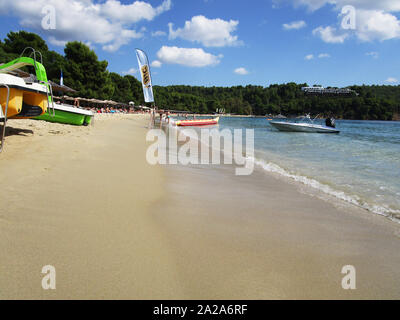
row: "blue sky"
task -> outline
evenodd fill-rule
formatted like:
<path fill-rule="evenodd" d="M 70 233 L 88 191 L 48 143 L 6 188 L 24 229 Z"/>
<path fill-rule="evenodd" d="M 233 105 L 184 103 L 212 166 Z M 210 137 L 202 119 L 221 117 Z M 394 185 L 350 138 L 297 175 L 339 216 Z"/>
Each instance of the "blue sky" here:
<path fill-rule="evenodd" d="M 0 0 L 0 13 L 2 20 L 0 35 L 3 39 L 9 31 L 26 30 L 38 33 L 47 41 L 51 49 L 63 53 L 63 45 L 66 41 L 77 40 L 87 43 L 95 50 L 100 59 L 108 59 L 110 71 L 122 74 L 130 73 L 138 77 L 134 48 L 139 47 L 147 52 L 152 63 L 153 83 L 159 85 L 180 84 L 214 86 L 245 85 L 249 84 L 266 86 L 276 83 L 293 82 L 343 87 L 354 84 L 383 84 L 398 85 L 400 77 L 400 0 L 382 0 L 378 2 L 370 0 L 220 0 L 150 0 L 143 1 L 113 0 L 94 1 L 90 0 L 18 0 L 10 1 Z M 42 22 L 48 11 L 49 4 L 54 10 L 56 19 L 55 29 L 44 29 Z M 354 13 L 340 14 L 344 5 L 353 5 Z M 350 29 L 342 27 L 342 20 L 347 17 L 347 23 L 354 23 Z"/>

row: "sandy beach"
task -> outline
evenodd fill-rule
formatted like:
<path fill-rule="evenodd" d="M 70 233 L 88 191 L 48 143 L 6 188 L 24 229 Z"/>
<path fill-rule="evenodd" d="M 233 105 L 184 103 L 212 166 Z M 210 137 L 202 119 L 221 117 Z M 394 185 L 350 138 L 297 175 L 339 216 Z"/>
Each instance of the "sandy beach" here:
<path fill-rule="evenodd" d="M 97 117 L 94 127 L 76 127 L 29 120 L 8 122 L 12 128 L 4 152 L 1 156 L 0 176 L 2 180 L 0 227 L 0 299 L 7 299 L 151 299 L 170 298 L 182 295 L 174 263 L 157 224 L 153 222 L 149 209 L 162 195 L 162 169 L 148 166 L 145 157 L 145 137 L 147 121 L 141 116 L 135 116 L 122 120 L 120 116 L 111 117 L 106 115 L 101 120 Z M 55 266 L 57 274 L 57 289 L 46 291 L 41 288 L 42 268 L 45 264 Z"/>
<path fill-rule="evenodd" d="M 366 211 L 317 193 L 307 187 L 283 180 L 279 177 L 259 171 L 248 177 L 236 177 L 231 166 L 204 168 L 176 167 L 167 171 L 167 182 L 170 192 L 169 202 L 163 205 L 164 211 L 159 210 L 158 219 L 162 221 L 171 243 L 181 278 L 187 297 L 198 299 L 392 299 L 400 299 L 400 256 L 398 252 L 400 237 L 398 224 Z M 343 290 L 341 284 L 342 276 L 341 271 L 345 265 L 353 265 L 357 271 L 357 290 Z"/>
<path fill-rule="evenodd" d="M 398 224 L 347 204 L 335 202 L 290 181 L 256 170 L 251 177 L 236 177 L 230 166 L 213 167 L 149 166 L 145 157 L 147 145 L 145 139 L 148 118 L 140 115 L 103 115 L 96 118 L 94 126 L 76 127 L 29 120 L 10 120 L 5 149 L 0 156 L 0 176 L 2 183 L 0 218 L 0 299 L 371 299 L 400 299 L 400 229 Z M 341 268 L 351 264 L 357 269 L 357 290 L 343 290 Z M 41 269 L 46 265 L 55 266 L 57 273 L 57 290 L 43 290 Z"/>

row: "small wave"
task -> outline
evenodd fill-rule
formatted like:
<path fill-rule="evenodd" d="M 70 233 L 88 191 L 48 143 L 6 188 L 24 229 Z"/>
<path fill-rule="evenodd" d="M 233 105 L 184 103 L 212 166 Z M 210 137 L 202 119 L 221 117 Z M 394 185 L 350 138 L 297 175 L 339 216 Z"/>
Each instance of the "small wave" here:
<path fill-rule="evenodd" d="M 274 163 L 250 157 L 246 157 L 247 161 L 253 161 L 255 165 L 259 166 L 268 172 L 272 172 L 293 180 L 297 182 L 305 185 L 341 200 L 361 208 L 378 215 L 384 216 L 395 222 L 400 223 L 400 210 L 394 210 L 385 206 L 368 203 L 356 195 L 351 195 L 339 190 L 337 190 L 312 178 L 292 173 Z M 185 133 L 185 128 L 174 127 L 170 126 L 178 132 Z M 200 143 L 204 143 L 210 148 L 215 149 L 211 145 L 194 136 Z M 218 151 L 225 153 L 224 150 L 220 148 Z"/>
<path fill-rule="evenodd" d="M 314 179 L 304 176 L 292 173 L 288 171 L 276 164 L 262 160 L 256 159 L 250 159 L 258 166 L 264 169 L 265 171 L 275 173 L 305 185 L 323 192 L 324 193 L 344 201 L 351 204 L 369 211 L 379 215 L 385 216 L 393 221 L 400 223 L 400 210 L 393 210 L 386 207 L 368 203 L 364 201 L 355 195 L 349 195 L 342 191 L 336 190 L 333 188 Z"/>

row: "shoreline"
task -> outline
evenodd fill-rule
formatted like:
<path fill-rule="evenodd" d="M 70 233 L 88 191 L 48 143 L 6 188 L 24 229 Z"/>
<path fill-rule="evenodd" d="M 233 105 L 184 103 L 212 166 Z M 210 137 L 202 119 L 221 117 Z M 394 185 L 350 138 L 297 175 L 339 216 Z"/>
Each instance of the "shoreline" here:
<path fill-rule="evenodd" d="M 255 159 L 255 164 L 259 170 L 271 175 L 278 177 L 278 179 L 287 183 L 297 185 L 299 189 L 303 188 L 306 192 L 306 194 L 315 195 L 321 199 L 329 202 L 335 205 L 336 204 L 360 210 L 360 212 L 382 217 L 389 220 L 394 223 L 400 224 L 400 218 L 399 213 L 388 209 L 377 205 L 373 205 L 368 202 L 358 200 L 355 195 L 348 194 L 336 188 L 318 181 L 317 179 L 308 177 L 304 175 L 296 174 L 292 173 L 273 162 L 267 162 L 264 160 Z"/>
<path fill-rule="evenodd" d="M 257 169 L 255 177 L 235 177 L 231 166 L 215 167 L 188 167 L 170 166 L 166 168 L 169 188 L 169 203 L 174 203 L 174 207 L 169 209 L 167 203 L 160 204 L 165 210 L 160 217 L 175 251 L 182 280 L 191 299 L 398 299 L 400 295 L 397 289 L 400 284 L 400 258 L 394 255 L 400 240 L 397 224 L 382 217 L 368 214 L 363 210 L 344 203 L 334 203 L 321 199 L 296 183 L 290 183 Z M 341 268 L 346 265 L 354 265 L 358 273 L 357 290 L 343 290 L 341 286 Z M 196 283 L 190 280 L 196 274 Z"/>
<path fill-rule="evenodd" d="M 311 177 L 304 173 L 295 172 L 288 168 L 284 168 L 280 162 L 275 160 L 268 160 L 259 155 L 264 152 L 262 149 L 255 149 L 255 155 L 249 158 L 253 163 L 254 168 L 258 168 L 258 171 L 271 175 L 286 183 L 297 185 L 300 188 L 307 190 L 306 194 L 316 195 L 322 200 L 329 201 L 333 204 L 337 203 L 362 210 L 363 213 L 367 212 L 371 214 L 383 217 L 399 225 L 400 221 L 399 211 L 394 208 L 385 205 L 374 203 L 372 199 L 362 199 L 360 195 L 343 190 L 334 185 L 330 184 L 326 181 L 322 181 L 316 177 Z M 203 143 L 197 137 L 196 140 L 200 147 Z M 224 151 L 221 149 L 221 160 L 224 156 Z M 180 132 L 185 129 L 177 128 L 178 132 Z M 197 156 L 198 158 L 200 150 L 199 149 Z M 200 162 L 201 159 L 196 159 Z M 209 152 L 211 154 L 211 148 Z"/>
<path fill-rule="evenodd" d="M 0 199 L 3 205 L 0 214 L 0 299 L 372 299 L 400 299 L 400 257 L 396 255 L 400 239 L 398 224 L 343 203 L 323 200 L 304 186 L 281 179 L 258 168 L 252 176 L 236 177 L 231 166 L 149 166 L 145 160 L 148 117 L 139 115 L 97 115 L 94 127 L 76 127 L 31 120 L 10 121 L 11 133 L 7 138 L 6 148 L 0 157 L 0 173 L 4 186 Z M 57 290 L 44 291 L 41 287 L 41 267 L 51 264 L 57 268 Z M 357 290 L 343 290 L 341 286 L 341 267 L 354 264 L 357 271 Z"/>
<path fill-rule="evenodd" d="M 222 117 L 244 118 L 259 118 L 283 120 L 288 119 L 298 119 L 304 115 L 294 115 L 288 116 L 284 118 L 280 118 L 280 117 L 264 115 L 265 116 L 259 115 L 243 115 L 221 114 L 205 114 L 193 113 L 189 113 L 187 114 L 191 116 L 194 115 L 197 117 L 217 117 L 215 116 Z M 385 120 L 375 120 L 371 119 L 367 120 L 359 119 L 353 119 L 343 118 L 337 117 L 339 118 L 334 118 L 338 121 L 368 121 L 375 122 L 373 121 L 380 122 L 400 122 L 400 117 L 399 119 Z M 315 119 L 323 120 L 326 118 L 324 117 L 318 117 Z M 181 113 L 173 113 L 173 115 L 177 115 Z"/>

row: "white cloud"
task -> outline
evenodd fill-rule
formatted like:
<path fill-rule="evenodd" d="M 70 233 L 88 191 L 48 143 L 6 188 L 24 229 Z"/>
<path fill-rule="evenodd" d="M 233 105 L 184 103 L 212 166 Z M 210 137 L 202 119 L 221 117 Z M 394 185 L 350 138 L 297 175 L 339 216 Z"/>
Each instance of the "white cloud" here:
<path fill-rule="evenodd" d="M 153 31 L 151 35 L 154 37 L 166 36 L 167 34 L 166 32 L 162 31 L 155 31 L 154 33 Z"/>
<path fill-rule="evenodd" d="M 182 39 L 194 42 L 198 42 L 207 47 L 218 47 L 242 45 L 242 42 L 238 40 L 238 36 L 231 34 L 236 31 L 239 22 L 234 20 L 226 21 L 219 19 L 209 19 L 204 16 L 200 15 L 198 16 L 192 17 L 191 21 L 186 21 L 184 27 L 173 30 L 173 24 L 169 23 L 169 39 L 183 38 Z"/>
<path fill-rule="evenodd" d="M 137 33 L 136 31 L 132 30 L 121 30 L 120 35 L 115 40 L 108 44 L 106 44 L 102 46 L 103 50 L 111 52 L 113 52 L 117 51 L 120 47 L 129 43 L 131 39 L 135 39 L 140 38 L 144 35 L 141 33 Z"/>
<path fill-rule="evenodd" d="M 286 30 L 297 30 L 306 27 L 306 22 L 302 20 L 300 21 L 296 21 L 289 23 L 283 24 L 283 28 Z"/>
<path fill-rule="evenodd" d="M 371 41 L 376 40 L 383 41 L 392 39 L 396 38 L 400 38 L 400 22 L 397 17 L 389 13 L 386 13 L 382 11 L 370 10 L 357 10 L 357 29 L 356 33 L 358 38 L 363 41 Z"/>
<path fill-rule="evenodd" d="M 62 47 L 66 45 L 67 41 L 59 40 L 58 40 L 52 36 L 51 35 L 48 39 L 48 41 L 52 44 L 56 46 L 62 46 Z"/>
<path fill-rule="evenodd" d="M 369 56 L 374 57 L 372 58 L 377 59 L 379 57 L 379 53 L 377 52 L 367 52 L 366 55 Z"/>
<path fill-rule="evenodd" d="M 313 30 L 313 35 L 319 36 L 324 42 L 331 43 L 343 43 L 347 37 L 350 36 L 346 33 L 341 33 L 337 32 L 336 28 L 330 27 L 331 26 L 323 27 L 321 26 Z"/>
<path fill-rule="evenodd" d="M 313 54 L 306 55 L 304 58 L 306 60 L 312 60 L 316 58 L 317 56 L 319 59 L 323 59 L 330 58 L 331 56 L 331 55 L 327 53 L 322 53 L 316 56 Z"/>
<path fill-rule="evenodd" d="M 383 10 L 391 12 L 392 11 L 400 11 L 400 1 L 396 0 L 289 0 L 296 6 L 306 6 L 309 10 L 314 11 L 319 9 L 327 5 L 334 5 L 336 9 L 340 9 L 347 5 L 351 5 L 359 9 L 372 10 Z M 286 0 L 274 0 L 275 3 L 277 4 L 288 1 Z"/>
<path fill-rule="evenodd" d="M 393 77 L 389 77 L 385 82 L 393 84 L 396 83 L 400 82 L 397 80 L 399 79 L 397 79 Z"/>
<path fill-rule="evenodd" d="M 246 68 L 241 67 L 240 68 L 236 68 L 234 71 L 234 73 L 235 73 L 239 75 L 245 75 L 249 74 L 248 70 L 244 69 Z"/>
<path fill-rule="evenodd" d="M 156 68 L 160 68 L 162 65 L 162 63 L 160 61 L 156 60 L 154 60 L 151 64 L 152 67 Z"/>
<path fill-rule="evenodd" d="M 330 54 L 326 53 L 322 53 L 318 55 L 318 58 L 322 59 L 325 58 L 330 58 L 331 57 Z"/>
<path fill-rule="evenodd" d="M 366 42 L 375 41 L 373 40 L 383 41 L 398 38 L 400 38 L 400 22 L 397 17 L 389 13 L 386 13 L 382 11 L 370 10 L 356 10 L 356 28 L 353 32 L 360 41 Z M 348 30 L 343 30 L 339 31 L 335 28 L 330 26 L 324 27 L 321 26 L 313 30 L 313 34 L 319 36 L 324 42 L 331 43 L 344 43 L 345 40 L 350 37 L 352 32 Z"/>
<path fill-rule="evenodd" d="M 138 22 L 142 20 L 146 20 L 151 21 L 158 15 L 170 9 L 172 4 L 170 0 L 164 0 L 160 6 L 154 8 L 151 4 L 141 1 L 135 1 L 130 4 L 123 4 L 119 1 L 115 0 L 107 0 L 105 3 L 99 6 L 100 14 L 111 19 L 116 21 L 120 23 L 134 23 Z M 84 1 L 89 3 L 92 1 Z"/>
<path fill-rule="evenodd" d="M 125 75 L 133 75 L 137 73 L 138 71 L 138 70 L 134 68 L 130 68 L 130 69 L 126 71 L 122 71 L 122 74 Z"/>
<path fill-rule="evenodd" d="M 338 24 L 340 25 L 343 18 L 341 14 L 342 8 L 349 5 L 355 7 L 356 19 L 355 30 L 343 30 L 339 32 L 334 26 L 321 26 L 314 30 L 314 34 L 318 34 L 323 41 L 330 43 L 342 43 L 348 38 L 353 35 L 361 41 L 368 42 L 376 40 L 379 41 L 384 41 L 392 39 L 400 39 L 400 21 L 394 13 L 400 12 L 400 0 L 308 0 L 288 0 L 293 3 L 295 7 L 300 6 L 305 6 L 311 11 L 315 11 L 327 5 L 332 5 L 334 9 L 338 12 Z M 275 3 L 284 2 L 284 0 L 274 0 Z"/>
<path fill-rule="evenodd" d="M 164 46 L 157 52 L 157 56 L 160 62 L 168 64 L 177 64 L 185 66 L 196 67 L 202 67 L 215 65 L 219 64 L 222 57 L 222 55 L 216 56 L 206 52 L 200 48 L 184 48 Z"/>
<path fill-rule="evenodd" d="M 133 24 L 142 21 L 151 20 L 171 7 L 171 0 L 164 0 L 159 7 L 154 7 L 149 3 L 142 1 L 133 1 L 129 4 L 122 4 L 121 1 L 113 0 L 107 0 L 100 3 L 95 3 L 94 0 L 37 0 L 33 1 L 23 0 L 0 0 L 0 15 L 12 16 L 16 17 L 20 25 L 25 28 L 29 28 L 35 31 L 42 32 L 42 20 L 44 16 L 42 10 L 46 5 L 50 5 L 54 7 L 56 11 L 56 29 L 45 31 L 53 45 L 63 45 L 68 41 L 77 40 L 85 43 L 100 44 L 104 50 L 115 51 L 132 40 L 143 37 L 143 32 L 132 29 Z"/>

